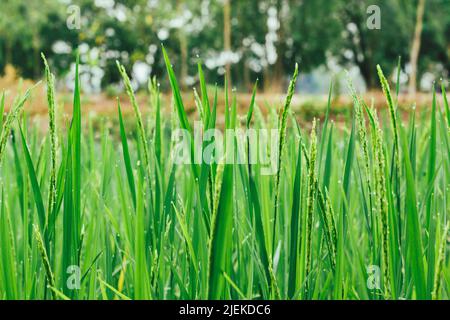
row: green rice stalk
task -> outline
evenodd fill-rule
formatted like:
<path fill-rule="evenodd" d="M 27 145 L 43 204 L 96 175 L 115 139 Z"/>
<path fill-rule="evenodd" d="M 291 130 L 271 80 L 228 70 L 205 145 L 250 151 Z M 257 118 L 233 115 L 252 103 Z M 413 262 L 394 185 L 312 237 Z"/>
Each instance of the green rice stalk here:
<path fill-rule="evenodd" d="M 41 54 L 45 67 L 45 72 L 47 87 L 48 112 L 49 118 L 50 142 L 51 147 L 50 148 L 50 182 L 49 187 L 48 214 L 49 216 L 54 214 L 54 210 L 56 205 L 57 194 L 56 185 L 56 159 L 57 141 L 56 130 L 55 107 L 55 95 L 54 76 L 51 72 L 44 54 Z M 51 234 L 53 232 L 54 226 L 49 226 Z M 48 222 L 53 221 L 48 216 Z"/>
<path fill-rule="evenodd" d="M 432 294 L 432 298 L 433 300 L 437 300 L 440 298 L 439 293 L 440 295 L 441 276 L 443 271 L 443 267 L 445 259 L 446 248 L 447 244 L 447 239 L 449 231 L 450 223 L 446 223 L 448 224 L 445 226 L 441 241 L 438 260 L 436 265 L 436 269 L 433 288 Z"/>
<path fill-rule="evenodd" d="M 155 148 L 154 152 L 158 162 L 158 163 L 161 168 L 163 154 L 162 153 L 163 150 L 161 144 L 162 144 L 161 121 L 161 97 L 159 85 L 155 76 L 149 82 L 149 90 L 151 98 L 151 102 L 155 110 L 155 121 L 154 144 L 154 148 Z"/>
<path fill-rule="evenodd" d="M 387 79 L 386 79 L 380 66 L 377 64 L 377 70 L 383 92 L 386 98 L 388 103 L 389 111 L 391 122 L 391 127 L 393 132 L 394 138 L 395 158 L 395 162 L 398 173 L 400 170 L 399 149 L 398 126 L 397 113 L 392 97 L 389 85 Z"/>
<path fill-rule="evenodd" d="M 41 230 L 45 230 L 46 221 L 45 210 L 40 188 L 35 168 L 32 160 L 31 155 L 25 140 L 24 134 L 20 126 L 20 130 L 21 139 L 25 156 L 26 163 L 30 179 L 32 189 L 37 210 L 38 214 L 39 223 Z"/>
<path fill-rule="evenodd" d="M 177 209 L 175 205 L 176 204 L 173 204 L 173 208 L 176 214 L 177 219 L 180 226 L 181 232 L 186 243 L 186 244 L 188 251 L 189 257 L 196 273 L 198 274 L 199 270 L 198 269 L 198 261 L 196 257 L 195 251 L 193 247 L 191 236 L 189 235 L 189 231 L 188 226 L 186 222 L 186 219 L 185 214 L 181 214 Z"/>
<path fill-rule="evenodd" d="M 133 172 L 131 163 L 128 143 L 126 135 L 124 123 L 119 99 L 117 99 L 117 104 L 119 119 L 119 126 L 122 145 L 122 150 L 125 167 L 126 169 L 127 179 L 131 195 L 134 208 L 136 208 L 136 190 Z"/>
<path fill-rule="evenodd" d="M 391 129 L 393 133 L 394 139 L 393 166 L 391 176 L 393 182 L 393 186 L 396 202 L 397 217 L 395 218 L 397 223 L 396 230 L 392 231 L 398 234 L 398 239 L 394 240 L 399 242 L 398 246 L 402 245 L 401 244 L 401 234 L 402 228 L 401 224 L 402 218 L 401 212 L 402 212 L 401 208 L 400 181 L 399 181 L 401 172 L 400 161 L 399 132 L 396 106 L 393 101 L 389 85 L 387 79 L 386 79 L 380 66 L 377 64 L 377 70 L 383 91 L 388 103 L 391 125 Z"/>
<path fill-rule="evenodd" d="M 331 243 L 327 241 L 327 247 L 329 251 L 330 263 L 333 269 L 334 269 L 336 265 L 333 260 L 333 256 L 336 256 L 337 240 L 337 235 L 336 226 L 334 218 L 334 211 L 332 207 L 328 208 L 327 199 L 326 200 L 319 186 L 318 180 L 316 176 L 315 185 L 315 189 L 317 193 L 317 198 L 321 214 L 321 218 L 325 228 L 324 229 L 326 233 L 327 239 L 331 239 Z M 300 145 L 302 151 L 306 161 L 306 165 L 309 170 L 310 164 L 310 157 L 307 150 L 305 144 L 301 138 Z M 330 212 L 327 211 L 330 210 Z"/>
<path fill-rule="evenodd" d="M 0 167 L 1 167 L 6 147 L 7 141 L 10 135 L 11 129 L 13 124 L 18 117 L 19 114 L 23 108 L 25 103 L 29 97 L 32 89 L 34 89 L 39 83 L 38 83 L 26 91 L 24 95 L 20 99 L 16 99 L 13 106 L 11 110 L 8 114 L 3 124 L 0 136 Z"/>
<path fill-rule="evenodd" d="M 376 112 L 371 115 L 373 115 L 376 127 L 375 132 L 375 139 L 374 150 L 376 166 L 375 172 L 377 203 L 379 217 L 381 221 L 382 243 L 382 253 L 383 269 L 384 283 L 387 297 L 389 297 L 390 286 L 389 271 L 389 256 L 388 251 L 389 245 L 388 240 L 389 242 L 388 212 L 388 208 L 385 175 L 385 156 L 383 147 L 384 145 L 382 131 L 380 128 Z"/>
<path fill-rule="evenodd" d="M 234 199 L 233 184 L 233 166 L 225 163 L 222 175 L 222 179 L 216 179 L 216 185 L 218 182 L 221 186 L 218 193 L 218 187 L 216 187 L 217 195 L 213 196 L 217 199 L 212 202 L 217 203 L 216 213 L 214 215 L 211 230 L 209 255 L 208 296 L 209 299 L 218 299 L 226 297 L 225 288 L 225 279 L 222 272 L 229 273 L 231 256 L 233 217 L 233 203 Z"/>
<path fill-rule="evenodd" d="M 427 299 L 431 299 L 433 281 L 435 269 L 435 248 L 434 244 L 436 241 L 436 224 L 435 217 L 433 217 L 432 212 L 433 195 L 435 191 L 434 182 L 434 178 L 439 168 L 436 170 L 437 129 L 436 116 L 436 92 L 433 84 L 433 96 L 431 113 L 430 136 L 429 146 L 428 165 L 427 169 L 428 175 L 427 174 L 428 189 L 430 192 L 425 200 L 426 204 L 426 217 L 425 226 L 427 233 L 427 237 L 424 238 L 424 246 L 426 247 L 428 267 L 427 282 Z"/>
<path fill-rule="evenodd" d="M 3 126 L 3 121 L 5 105 L 5 93 L 3 90 L 2 95 L 0 101 L 0 128 L 4 127 Z"/>
<path fill-rule="evenodd" d="M 199 96 L 197 91 L 195 87 L 193 88 L 194 100 L 197 111 L 200 116 L 201 119 L 205 119 L 204 111 L 203 110 L 202 103 Z M 205 120 L 203 120 L 204 122 L 203 124 L 206 128 L 207 124 L 205 122 Z"/>
<path fill-rule="evenodd" d="M 212 200 L 213 205 L 212 220 L 215 224 L 215 220 L 217 212 L 220 194 L 221 193 L 222 181 L 225 160 L 221 160 L 223 161 L 220 161 L 217 167 L 215 182 L 213 199 Z M 210 228 L 213 229 L 214 225 L 213 223 Z"/>
<path fill-rule="evenodd" d="M 206 82 L 205 80 L 201 62 L 198 62 L 198 72 L 202 99 L 201 97 L 202 114 L 201 112 L 205 127 L 209 125 L 210 120 L 211 110 L 207 91 Z"/>
<path fill-rule="evenodd" d="M 349 79 L 349 87 L 353 98 L 354 106 L 355 113 L 357 122 L 359 139 L 362 149 L 365 172 L 366 182 L 368 190 L 369 202 L 370 212 L 372 212 L 372 190 L 370 170 L 370 161 L 368 147 L 368 140 L 367 136 L 366 125 L 364 117 L 362 110 L 362 104 L 360 98 L 356 93 L 351 81 Z"/>
<path fill-rule="evenodd" d="M 327 234 L 331 241 L 330 242 L 330 247 L 332 248 L 332 252 L 333 270 L 335 267 L 336 263 L 336 259 L 337 237 L 337 233 L 335 221 L 334 216 L 335 215 L 328 190 L 326 188 L 325 192 L 326 198 L 326 219 L 328 228 L 327 233 Z M 319 197 L 321 197 L 321 193 L 320 192 Z"/>
<path fill-rule="evenodd" d="M 426 277 L 424 259 L 423 244 L 421 231 L 421 223 L 417 205 L 417 187 L 412 167 L 405 130 L 403 127 L 400 127 L 401 138 L 403 154 L 403 160 L 405 171 L 405 200 L 406 222 L 406 248 L 407 252 L 405 264 L 410 266 L 411 273 L 408 277 L 412 274 L 412 281 L 417 299 L 426 299 L 427 295 L 426 290 Z"/>
<path fill-rule="evenodd" d="M 0 242 L 3 246 L 0 252 L 0 281 L 1 279 L 0 287 L 3 286 L 3 289 L 1 295 L 9 299 L 17 299 L 19 290 L 17 278 L 18 271 L 17 258 L 17 254 L 15 248 L 15 238 L 11 223 L 11 218 L 6 207 L 6 200 L 3 187 L 2 185 L 0 207 Z"/>
<path fill-rule="evenodd" d="M 291 234 L 290 237 L 290 241 L 289 264 L 288 297 L 293 298 L 297 290 L 298 284 L 298 269 L 299 241 L 300 237 L 301 231 L 300 232 L 302 226 L 300 221 L 301 219 L 300 211 L 301 185 L 301 180 L 302 174 L 301 169 L 301 165 L 302 153 L 300 146 L 297 153 L 297 158 L 295 170 L 295 174 L 293 191 L 292 212 L 291 210 L 290 229 Z"/>
<path fill-rule="evenodd" d="M 144 126 L 140 109 L 139 109 L 131 83 L 124 66 L 117 61 L 116 62 L 117 66 L 120 73 L 123 79 L 126 91 L 130 99 L 135 115 L 137 121 L 139 137 L 143 146 L 144 150 L 144 159 L 147 173 L 149 176 L 151 171 L 150 166 L 150 155 L 146 137 L 147 137 Z"/>
<path fill-rule="evenodd" d="M 447 118 L 447 127 L 449 131 L 450 129 L 450 109 L 447 98 L 446 91 L 444 83 L 444 81 L 441 85 L 441 89 L 444 103 L 445 111 Z"/>
<path fill-rule="evenodd" d="M 279 121 L 279 143 L 277 171 L 276 175 L 275 192 L 275 202 L 274 215 L 272 237 L 272 251 L 275 250 L 276 229 L 277 219 L 277 213 L 279 204 L 281 169 L 282 158 L 283 154 L 286 137 L 287 119 L 292 98 L 295 91 L 295 85 L 297 80 L 298 74 L 298 64 L 295 65 L 294 73 L 290 82 L 284 106 L 282 110 L 281 117 Z"/>
<path fill-rule="evenodd" d="M 40 253 L 44 267 L 46 274 L 47 280 L 50 287 L 55 287 L 55 280 L 47 254 L 39 229 L 36 225 L 34 225 L 33 230 L 34 230 L 34 234 L 37 244 L 38 249 Z M 52 291 L 53 298 L 56 299 L 55 293 Z"/>
<path fill-rule="evenodd" d="M 315 129 L 316 129 L 316 120 L 314 119 L 311 131 L 310 140 L 310 146 L 308 178 L 308 197 L 307 195 L 306 222 L 306 266 L 305 273 L 307 281 L 305 285 L 305 292 L 308 296 L 309 285 L 309 281 L 308 277 L 310 273 L 311 265 L 312 241 L 312 233 L 313 215 L 315 198 L 316 186 L 315 164 L 316 160 L 317 150 L 317 141 Z"/>

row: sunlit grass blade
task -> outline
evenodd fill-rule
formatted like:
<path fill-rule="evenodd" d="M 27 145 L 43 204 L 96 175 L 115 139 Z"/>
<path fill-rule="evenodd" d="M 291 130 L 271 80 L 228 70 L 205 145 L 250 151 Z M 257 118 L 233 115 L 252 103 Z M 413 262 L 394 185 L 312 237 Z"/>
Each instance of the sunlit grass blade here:
<path fill-rule="evenodd" d="M 43 233 L 47 224 L 45 210 L 44 206 L 41 192 L 34 165 L 23 133 L 22 128 L 20 128 L 21 140 L 25 156 L 27 167 L 28 172 L 31 184 L 33 193 L 38 215 L 40 229 Z"/>
<path fill-rule="evenodd" d="M 446 116 L 447 116 L 447 124 L 450 131 L 450 110 L 447 98 L 446 91 L 444 83 L 442 83 L 441 87 L 444 104 Z"/>
<path fill-rule="evenodd" d="M 2 187 L 0 209 L 0 241 L 2 245 L 2 250 L 0 256 L 0 267 L 1 273 L 0 278 L 2 281 L 0 285 L 3 289 L 2 295 L 8 299 L 19 299 L 18 293 L 19 289 L 17 285 L 17 277 L 16 258 L 14 252 L 14 244 L 11 237 L 10 220 L 5 204 L 6 201 L 3 189 Z"/>
<path fill-rule="evenodd" d="M 272 250 L 271 255 L 273 258 L 275 247 L 276 231 L 280 192 L 280 181 L 281 177 L 282 167 L 283 152 L 285 148 L 286 133 L 287 127 L 287 117 L 289 113 L 291 101 L 295 90 L 295 85 L 297 80 L 298 74 L 298 64 L 296 64 L 292 78 L 290 82 L 286 98 L 279 120 L 279 136 L 278 155 L 277 170 L 275 184 L 274 214 L 273 219 L 272 242 Z"/>
<path fill-rule="evenodd" d="M 296 168 L 295 173 L 293 195 L 293 201 L 291 215 L 291 222 L 290 220 L 291 228 L 290 240 L 289 265 L 289 274 L 288 297 L 293 299 L 295 292 L 299 289 L 298 268 L 297 264 L 299 252 L 300 234 L 300 209 L 301 187 L 301 179 L 302 175 L 301 166 L 301 148 L 299 147 L 298 151 Z"/>
<path fill-rule="evenodd" d="M 422 239 L 417 208 L 417 198 L 416 185 L 413 174 L 405 134 L 401 127 L 400 134 L 403 151 L 404 159 L 406 186 L 406 197 L 405 201 L 406 207 L 406 218 L 407 254 L 406 262 L 410 267 L 413 275 L 415 291 L 417 298 L 422 299 L 426 299 L 426 287 L 425 270 L 423 260 L 423 254 Z"/>
<path fill-rule="evenodd" d="M 44 269 L 46 273 L 47 281 L 50 287 L 55 287 L 55 282 L 54 277 L 45 247 L 45 246 L 38 228 L 36 225 L 34 228 L 34 235 L 37 243 L 38 249 L 40 253 L 44 267 Z M 52 291 L 53 296 L 55 299 L 55 293 L 56 292 Z"/>
<path fill-rule="evenodd" d="M 198 66 L 198 73 L 200 82 L 202 110 L 203 110 L 204 117 L 203 122 L 204 120 L 204 125 L 206 126 L 210 123 L 209 117 L 210 119 L 211 110 L 208 95 L 205 78 L 204 75 L 201 63 L 199 61 Z"/>
<path fill-rule="evenodd" d="M 186 243 L 186 244 L 191 262 L 194 269 L 197 274 L 198 272 L 198 267 L 197 265 L 198 261 L 196 257 L 195 251 L 194 251 L 191 238 L 185 219 L 185 217 L 180 214 L 174 204 L 173 206 L 174 210 L 176 214 L 177 220 L 180 226 L 182 234 Z"/>
<path fill-rule="evenodd" d="M 433 211 L 433 207 L 432 207 L 434 195 L 434 180 L 436 168 L 436 155 L 437 139 L 436 116 L 436 92 L 433 86 L 433 96 L 431 113 L 430 136 L 427 176 L 428 188 L 430 189 L 430 193 L 425 200 L 426 204 L 426 225 L 425 225 L 427 236 L 424 241 L 427 255 L 427 299 L 432 299 L 431 294 L 433 289 L 435 274 L 434 276 L 435 268 L 435 252 L 436 232 L 436 215 Z"/>
<path fill-rule="evenodd" d="M 2 95 L 0 99 L 0 128 L 4 127 L 3 126 L 3 121 L 5 109 L 5 94 L 6 93 L 2 92 Z"/>
<path fill-rule="evenodd" d="M 165 50 L 164 46 L 162 46 L 162 50 L 169 78 L 170 83 L 173 93 L 175 101 L 175 105 L 179 119 L 182 128 L 188 130 L 192 132 L 186 113 L 179 88 L 172 66 Z"/>
<path fill-rule="evenodd" d="M 251 159 L 253 155 L 251 153 L 250 138 L 247 134 L 247 142 L 246 140 L 247 155 L 248 183 L 249 193 L 247 193 L 247 199 L 250 212 L 254 217 L 255 221 L 256 235 L 256 239 L 262 264 L 263 264 L 263 270 L 265 281 L 269 284 L 272 278 L 271 274 L 272 272 L 269 259 L 269 253 L 267 247 L 267 241 L 266 234 L 263 223 L 263 219 L 259 197 L 258 190 L 255 179 L 255 173 L 253 172 Z M 249 131 L 252 119 L 255 102 L 257 83 L 256 81 L 253 91 L 249 109 L 247 113 L 246 127 Z M 259 166 L 254 166 L 257 171 Z"/>
<path fill-rule="evenodd" d="M 22 110 L 31 93 L 31 90 L 35 88 L 39 83 L 38 83 L 26 91 L 24 95 L 17 99 L 15 101 L 5 120 L 2 121 L 2 125 L 0 137 L 0 168 L 1 166 L 5 151 L 8 138 L 9 138 L 11 129 L 13 124 L 18 117 L 19 114 Z M 2 103 L 4 106 L 4 98 L 2 98 L 3 102 Z"/>
<path fill-rule="evenodd" d="M 223 171 L 223 178 L 221 182 L 221 189 L 218 200 L 217 207 L 217 214 L 213 214 L 211 226 L 209 269 L 209 290 L 208 299 L 215 299 L 226 298 L 225 283 L 223 272 L 229 273 L 231 254 L 231 240 L 233 220 L 233 167 L 229 164 L 225 164 Z"/>
<path fill-rule="evenodd" d="M 117 104 L 118 110 L 119 120 L 120 134 L 122 146 L 123 156 L 127 177 L 128 183 L 130 190 L 134 206 L 136 207 L 136 194 L 134 178 L 133 171 L 131 164 L 128 142 L 123 121 L 122 113 L 120 103 L 118 99 L 118 106 Z"/>
<path fill-rule="evenodd" d="M 51 72 L 46 59 L 44 55 L 41 54 L 45 67 L 45 74 L 47 86 L 48 113 L 49 117 L 50 145 L 50 169 L 49 190 L 49 194 L 47 210 L 48 217 L 47 218 L 47 222 L 53 222 L 54 220 L 52 216 L 56 214 L 55 209 L 56 209 L 57 193 L 56 180 L 57 170 L 56 166 L 57 146 L 56 124 L 55 105 L 55 97 L 54 76 Z M 49 223 L 48 228 L 50 229 L 49 234 L 54 234 L 54 225 Z"/>

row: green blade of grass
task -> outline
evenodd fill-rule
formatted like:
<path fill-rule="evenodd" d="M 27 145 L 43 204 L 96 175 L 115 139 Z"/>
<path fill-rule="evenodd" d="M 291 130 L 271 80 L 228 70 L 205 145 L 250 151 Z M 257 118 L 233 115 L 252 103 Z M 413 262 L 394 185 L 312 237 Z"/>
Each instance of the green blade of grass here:
<path fill-rule="evenodd" d="M 209 124 L 210 120 L 210 115 L 211 113 L 209 100 L 207 90 L 206 83 L 201 63 L 199 61 L 198 66 L 198 72 L 200 85 L 201 93 L 202 101 L 201 99 L 202 104 L 202 108 L 204 115 L 204 125 L 206 126 Z"/>
<path fill-rule="evenodd" d="M 446 94 L 446 91 L 444 83 L 442 83 L 441 86 L 443 99 L 444 103 L 445 111 L 447 118 L 447 123 L 449 129 L 450 127 L 450 110 Z"/>
<path fill-rule="evenodd" d="M 45 225 L 47 224 L 45 210 L 44 206 L 41 192 L 39 184 L 37 178 L 35 168 L 33 164 L 32 158 L 28 147 L 21 127 L 20 128 L 21 139 L 22 143 L 28 172 L 31 184 L 35 202 L 38 214 L 40 230 L 44 231 L 47 226 Z"/>
<path fill-rule="evenodd" d="M 72 161 L 73 169 L 73 202 L 74 216 L 75 218 L 73 227 L 75 231 L 76 246 L 80 245 L 81 219 L 81 147 L 81 97 L 80 92 L 79 67 L 79 55 L 77 59 L 75 74 L 75 85 L 73 103 L 73 114 L 71 132 L 71 143 L 73 150 L 72 157 L 73 155 L 73 163 Z"/>
<path fill-rule="evenodd" d="M 278 157 L 278 161 L 275 186 L 274 214 L 273 219 L 272 242 L 272 251 L 271 255 L 273 256 L 273 251 L 275 247 L 276 232 L 277 220 L 277 215 L 279 203 L 280 190 L 279 192 L 282 167 L 282 163 L 283 153 L 285 146 L 287 123 L 287 118 L 289 111 L 292 98 L 295 91 L 295 85 L 297 80 L 298 74 L 298 65 L 296 64 L 292 78 L 290 82 L 285 102 L 279 121 L 280 126 L 279 129 L 279 136 Z"/>
<path fill-rule="evenodd" d="M 0 279 L 2 280 L 0 287 L 3 287 L 2 295 L 7 299 L 12 299 L 10 300 L 18 299 L 17 274 L 16 261 L 14 251 L 14 244 L 10 235 L 10 231 L 9 226 L 10 222 L 6 208 L 5 203 L 6 202 L 3 189 L 2 187 L 0 210 L 0 240 L 2 244 L 2 248 L 0 256 L 0 270 L 2 271 Z"/>
<path fill-rule="evenodd" d="M 250 212 L 254 214 L 256 233 L 256 239 L 263 266 L 263 270 L 265 281 L 269 284 L 273 278 L 268 254 L 266 234 L 263 223 L 263 218 L 261 210 L 261 206 L 254 174 L 252 169 L 251 158 L 250 138 L 247 134 L 247 157 L 248 179 L 248 186 L 250 191 L 247 195 L 247 199 Z M 257 82 L 255 82 L 249 109 L 247 115 L 246 126 L 248 131 L 250 128 L 250 124 L 252 120 L 256 94 Z M 257 171 L 260 167 L 255 166 Z"/>
<path fill-rule="evenodd" d="M 26 91 L 25 94 L 15 101 L 13 106 L 6 117 L 6 118 L 2 123 L 2 128 L 0 136 L 0 168 L 2 163 L 6 147 L 6 144 L 10 134 L 12 126 L 18 117 L 30 95 L 32 90 L 39 85 L 39 82 Z"/>
<path fill-rule="evenodd" d="M 177 220 L 179 224 L 188 249 L 190 259 L 196 273 L 198 273 L 198 265 L 197 267 L 198 260 L 197 260 L 195 252 L 193 248 L 191 236 L 189 234 L 188 228 L 185 219 L 185 217 L 180 214 L 175 206 L 173 204 L 173 208 L 176 214 Z"/>
<path fill-rule="evenodd" d="M 38 248 L 39 252 L 40 252 L 46 275 L 49 286 L 53 287 L 55 286 L 55 282 L 54 277 L 45 247 L 41 235 L 37 226 L 35 226 L 34 229 L 34 233 Z M 52 291 L 54 299 L 56 297 L 54 292 Z"/>
<path fill-rule="evenodd" d="M 301 150 L 299 146 L 294 182 L 293 199 L 291 218 L 290 250 L 289 257 L 289 276 L 288 297 L 293 298 L 295 293 L 298 289 L 298 268 L 297 264 L 299 251 L 300 223 L 300 208 L 301 186 Z"/>
<path fill-rule="evenodd" d="M 231 254 L 231 235 L 233 223 L 233 169 L 232 165 L 226 164 L 224 168 L 222 184 L 217 206 L 217 214 L 212 217 L 210 245 L 209 272 L 209 289 L 208 298 L 213 300 L 226 298 L 224 272 L 229 273 Z"/>
<path fill-rule="evenodd" d="M 170 84 L 172 89 L 175 101 L 175 104 L 179 119 L 182 128 L 187 130 L 192 133 L 192 130 L 187 117 L 179 88 L 172 66 L 165 50 L 164 46 L 162 46 L 162 50 L 167 70 L 169 77 Z"/>
<path fill-rule="evenodd" d="M 5 106 L 5 94 L 6 93 L 2 92 L 2 95 L 0 99 L 0 128 L 4 127 L 3 126 L 3 122 Z"/>
<path fill-rule="evenodd" d="M 118 99 L 117 104 L 119 118 L 120 134 L 122 146 L 124 163 L 125 165 L 128 183 L 132 197 L 134 207 L 136 207 L 136 194 L 134 178 L 133 172 L 131 164 L 128 142 L 126 135 L 125 128 L 123 121 L 122 113 L 120 103 Z"/>
<path fill-rule="evenodd" d="M 50 144 L 51 144 L 50 151 L 50 162 L 51 166 L 50 171 L 49 187 L 48 206 L 48 213 L 47 222 L 53 222 L 54 220 L 52 216 L 56 214 L 55 209 L 56 209 L 57 193 L 57 188 L 56 173 L 57 175 L 56 160 L 57 146 L 55 110 L 55 99 L 54 76 L 51 72 L 46 59 L 44 55 L 41 54 L 45 67 L 45 72 L 47 87 L 48 112 L 49 118 Z M 53 223 L 48 225 L 49 230 L 48 233 L 53 236 L 55 225 Z"/>
<path fill-rule="evenodd" d="M 413 175 L 405 134 L 401 126 L 401 139 L 404 157 L 406 188 L 406 222 L 407 250 L 408 250 L 406 263 L 411 267 L 413 276 L 415 291 L 418 299 L 426 299 L 426 289 L 425 270 L 423 262 L 423 254 L 422 239 L 417 209 L 416 188 L 416 184 Z"/>

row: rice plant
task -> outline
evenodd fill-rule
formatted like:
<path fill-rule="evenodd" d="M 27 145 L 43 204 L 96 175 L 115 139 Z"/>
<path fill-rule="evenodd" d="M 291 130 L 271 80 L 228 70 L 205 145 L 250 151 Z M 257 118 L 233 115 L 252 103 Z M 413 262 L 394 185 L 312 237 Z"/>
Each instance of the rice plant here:
<path fill-rule="evenodd" d="M 96 135 L 82 104 L 77 62 L 71 122 L 63 123 L 53 75 L 45 59 L 45 78 L 48 101 L 48 131 L 37 130 L 35 123 L 23 110 L 35 88 L 31 88 L 8 105 L 3 92 L 0 101 L 0 187 L 0 299 L 357 299 L 450 299 L 450 264 L 448 260 L 450 175 L 450 113 L 444 84 L 440 95 L 434 92 L 432 105 L 400 112 L 381 67 L 376 67 L 387 103 L 376 110 L 349 85 L 349 94 L 353 99 L 352 114 L 339 124 L 330 119 L 331 89 L 324 121 L 300 122 L 290 107 L 298 71 L 295 66 L 284 107 L 258 105 L 256 83 L 246 117 L 239 115 L 235 92 L 212 90 L 206 85 L 201 62 L 198 66 L 199 87 L 193 93 L 198 114 L 188 115 L 169 56 L 162 48 L 172 95 L 172 103 L 164 105 L 156 78 L 149 81 L 149 105 L 139 105 L 125 68 L 118 62 L 118 70 L 131 106 L 131 122 L 124 112 L 124 102 L 117 100 L 118 135 L 113 134 L 109 119 L 101 119 Z M 234 135 L 196 141 L 196 121 L 206 130 L 248 132 L 244 139 Z M 274 145 L 251 139 L 250 129 L 272 129 L 279 135 Z M 189 137 L 182 163 L 174 160 L 180 144 L 172 138 L 179 128 Z M 267 174 L 263 163 L 251 160 L 265 153 L 275 153 L 275 170 Z M 225 110 L 218 110 L 218 92 L 224 93 Z M 222 143 L 224 151 L 222 158 L 217 155 Z M 195 152 L 200 152 L 202 158 L 197 162 Z"/>

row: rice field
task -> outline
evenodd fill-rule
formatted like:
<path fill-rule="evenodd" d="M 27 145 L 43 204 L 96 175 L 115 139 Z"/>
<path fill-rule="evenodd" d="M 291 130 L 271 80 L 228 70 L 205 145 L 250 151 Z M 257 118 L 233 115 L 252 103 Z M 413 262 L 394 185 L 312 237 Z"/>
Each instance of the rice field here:
<path fill-rule="evenodd" d="M 348 93 L 353 99 L 352 112 L 344 125 L 336 125 L 329 116 L 331 103 L 322 117 L 302 126 L 289 107 L 299 70 L 295 66 L 284 104 L 280 106 L 262 106 L 255 103 L 256 85 L 247 114 L 238 114 L 234 91 L 224 90 L 226 106 L 223 116 L 217 112 L 217 92 L 208 92 L 201 65 L 197 66 L 200 84 L 194 94 L 198 113 L 193 117 L 187 116 L 174 71 L 163 48 L 173 98 L 171 105 L 162 105 L 157 79 L 149 81 L 149 104 L 139 106 L 125 68 L 118 61 L 118 69 L 133 110 L 133 121 L 124 121 L 119 99 L 117 105 L 118 134 L 104 122 L 95 130 L 91 118 L 83 113 L 77 67 L 71 122 L 62 121 L 53 76 L 47 64 L 44 76 L 48 101 L 48 131 L 42 132 L 22 110 L 34 87 L 17 96 L 5 115 L 5 93 L 0 98 L 0 187 L 0 299 L 357 299 L 450 299 L 449 231 L 450 199 L 450 112 L 443 84 L 442 95 L 433 91 L 433 103 L 424 110 L 411 109 L 405 114 L 397 110 L 398 87 L 391 87 L 378 65 L 378 76 L 386 101 L 383 108 L 376 109 L 356 92 L 349 81 Z M 219 138 L 196 140 L 195 119 L 205 130 L 276 132 L 276 144 L 254 143 L 249 135 L 226 136 L 222 156 L 206 151 L 221 145 Z M 175 161 L 173 155 L 179 144 L 172 137 L 177 129 L 187 133 L 188 161 Z M 250 160 L 263 151 L 277 156 L 271 162 L 276 170 L 266 173 L 260 162 Z M 198 148 L 204 157 L 196 162 L 194 152 Z M 219 116 L 224 118 L 224 128 L 217 125 Z M 220 161 L 227 155 L 232 161 Z"/>

